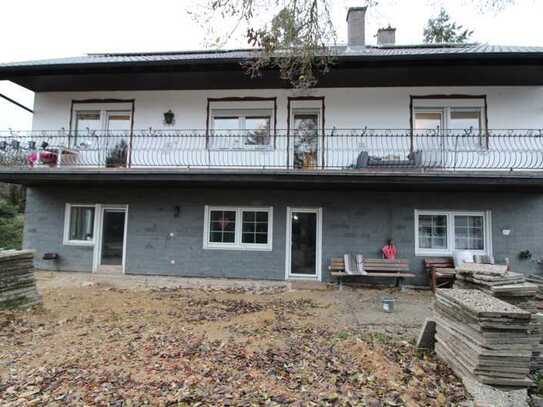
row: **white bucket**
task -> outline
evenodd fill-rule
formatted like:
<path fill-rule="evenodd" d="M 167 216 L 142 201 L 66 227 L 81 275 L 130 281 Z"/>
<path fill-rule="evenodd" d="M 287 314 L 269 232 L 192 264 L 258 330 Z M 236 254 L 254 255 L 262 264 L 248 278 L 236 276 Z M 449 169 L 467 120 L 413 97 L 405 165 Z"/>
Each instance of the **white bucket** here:
<path fill-rule="evenodd" d="M 396 301 L 392 298 L 384 298 L 383 301 L 383 311 L 387 313 L 389 313 L 393 312 L 394 308 L 394 301 Z"/>

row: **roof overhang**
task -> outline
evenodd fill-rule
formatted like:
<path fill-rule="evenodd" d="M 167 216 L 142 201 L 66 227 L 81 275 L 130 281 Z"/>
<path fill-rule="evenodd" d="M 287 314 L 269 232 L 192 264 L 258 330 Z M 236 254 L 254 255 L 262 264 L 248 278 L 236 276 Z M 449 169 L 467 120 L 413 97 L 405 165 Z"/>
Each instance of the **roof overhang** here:
<path fill-rule="evenodd" d="M 185 60 L 85 63 L 36 64 L 5 66 L 0 66 L 0 80 L 9 80 L 35 92 L 62 91 L 134 90 L 167 90 L 285 88 L 290 85 L 280 78 L 276 70 L 263 71 L 261 78 L 251 79 L 240 65 L 247 60 L 243 58 L 206 58 L 194 60 Z M 423 86 L 526 86 L 543 85 L 543 53 L 495 53 L 481 54 L 456 54 L 392 55 L 387 56 L 343 55 L 338 57 L 330 72 L 319 80 L 319 87 Z"/>
<path fill-rule="evenodd" d="M 173 169 L 43 169 L 28 169 L 1 170 L 0 175 L 0 182 L 15 183 L 29 186 L 50 185 L 55 184 L 80 186 L 103 185 L 107 186 L 146 185 L 164 185 L 168 184 L 190 187 L 228 187 L 233 186 L 249 188 L 344 189 L 364 189 L 414 191 L 418 190 L 497 191 L 511 190 L 529 192 L 543 192 L 543 172 L 447 172 L 384 171 L 368 172 L 338 171 L 307 171 L 269 170 L 234 170 Z"/>

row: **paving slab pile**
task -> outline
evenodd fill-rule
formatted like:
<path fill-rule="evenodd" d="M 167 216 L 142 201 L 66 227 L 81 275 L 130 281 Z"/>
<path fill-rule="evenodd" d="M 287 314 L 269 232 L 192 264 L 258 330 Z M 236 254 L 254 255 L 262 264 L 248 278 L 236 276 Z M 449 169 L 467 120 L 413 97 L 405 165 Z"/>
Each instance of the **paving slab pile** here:
<path fill-rule="evenodd" d="M 536 335 L 539 335 L 540 341 L 538 345 L 534 349 L 531 362 L 531 371 L 536 372 L 543 371 L 543 313 L 537 313 L 532 316 L 533 323 L 538 327 L 534 330 Z"/>
<path fill-rule="evenodd" d="M 539 311 L 543 311 L 543 275 L 541 274 L 532 274 L 527 276 L 527 281 L 536 285 L 537 285 L 536 301 L 537 307 Z"/>
<path fill-rule="evenodd" d="M 41 298 L 37 291 L 33 271 L 33 262 L 34 252 L 30 250 L 16 251 L 10 250 L 8 251 L 0 251 L 0 309 L 26 307 L 32 306 L 41 303 Z"/>
<path fill-rule="evenodd" d="M 436 352 L 439 357 L 448 363 L 458 376 L 472 378 L 484 384 L 514 388 L 529 387 L 532 383 L 528 377 L 533 350 L 535 345 L 539 344 L 539 337 L 532 335 L 532 315 L 526 311 L 498 299 L 479 290 L 467 289 L 439 289 L 436 293 L 436 300 L 434 304 L 434 319 L 436 323 Z"/>
<path fill-rule="evenodd" d="M 542 337 L 539 347 L 539 349 L 535 351 L 532 364 L 532 370 L 543 370 L 543 274 L 531 274 L 527 276 L 527 281 L 537 286 L 536 301 L 536 306 L 539 312 L 536 316 L 536 320 L 539 322 L 540 330 Z"/>
<path fill-rule="evenodd" d="M 507 266 L 503 265 L 492 265 L 469 263 L 464 263 L 456 269 L 456 280 L 453 288 L 468 289 L 477 289 L 532 313 L 538 312 L 536 297 L 538 290 L 538 285 L 526 281 L 526 275 L 507 271 Z"/>
<path fill-rule="evenodd" d="M 535 316 L 538 312 L 538 305 L 537 296 L 539 289 L 538 285 L 532 282 L 526 280 L 530 278 L 523 274 L 508 271 L 506 265 L 492 265 L 469 263 L 464 263 L 456 269 L 457 273 L 457 278 L 453 288 L 468 289 L 477 289 L 529 312 Z M 538 344 L 534 346 L 531 367 L 532 371 L 539 369 L 543 364 L 543 328 L 538 319 L 534 317 L 531 324 L 531 334 L 539 338 Z"/>

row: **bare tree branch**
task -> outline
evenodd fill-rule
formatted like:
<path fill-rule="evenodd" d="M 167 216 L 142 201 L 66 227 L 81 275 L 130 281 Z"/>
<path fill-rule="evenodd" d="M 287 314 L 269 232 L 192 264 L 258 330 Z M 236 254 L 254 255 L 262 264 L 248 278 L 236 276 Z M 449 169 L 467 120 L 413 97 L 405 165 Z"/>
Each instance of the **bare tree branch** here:
<path fill-rule="evenodd" d="M 331 11 L 332 5 L 337 3 L 332 0 L 200 0 L 205 3 L 199 10 L 192 12 L 194 19 L 200 23 L 207 33 L 208 46 L 219 48 L 234 40 L 243 40 L 251 47 L 255 49 L 255 57 L 243 65 L 246 72 L 252 77 L 259 77 L 265 70 L 278 69 L 282 78 L 288 81 L 295 88 L 306 88 L 315 86 L 320 78 L 329 71 L 334 62 L 337 49 L 337 37 Z M 498 12 L 523 0 L 462 0 L 471 6 L 477 8 L 482 12 Z M 363 0 L 360 5 L 377 8 L 386 3 L 391 3 L 398 0 Z M 445 0 L 424 0 L 429 3 L 445 5 L 449 2 Z M 471 34 L 470 30 L 460 34 L 464 42 Z M 228 31 L 221 33 L 217 32 L 228 27 Z"/>

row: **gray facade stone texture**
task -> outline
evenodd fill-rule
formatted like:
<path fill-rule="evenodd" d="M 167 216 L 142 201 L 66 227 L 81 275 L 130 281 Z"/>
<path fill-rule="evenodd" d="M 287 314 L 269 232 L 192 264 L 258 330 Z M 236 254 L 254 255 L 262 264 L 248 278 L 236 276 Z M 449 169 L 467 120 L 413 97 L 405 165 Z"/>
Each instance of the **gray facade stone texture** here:
<path fill-rule="evenodd" d="M 499 263 L 509 256 L 515 271 L 532 272 L 539 268 L 534 261 L 523 261 L 518 258 L 519 251 L 530 250 L 535 258 L 543 255 L 543 194 L 512 192 L 382 192 L 363 190 L 328 191 L 324 190 L 259 190 L 226 188 L 200 188 L 132 186 L 102 187 L 49 186 L 28 188 L 23 247 L 37 250 L 37 267 L 61 271 L 92 271 L 93 247 L 63 246 L 64 211 L 66 203 L 128 204 L 126 274 L 244 278 L 280 280 L 285 279 L 286 207 L 321 207 L 323 211 L 323 231 L 322 264 L 323 280 L 331 280 L 327 268 L 330 257 L 341 256 L 345 253 L 361 253 L 369 257 L 376 257 L 387 238 L 394 238 L 399 250 L 399 257 L 409 259 L 411 269 L 418 275 L 408 283 L 426 286 L 427 278 L 422 267 L 423 257 L 415 256 L 414 210 L 492 210 L 492 240 L 494 256 Z M 273 206 L 273 251 L 203 250 L 204 205 L 221 206 Z M 56 252 L 61 256 L 58 262 L 40 260 L 44 252 Z M 509 237 L 502 234 L 503 228 L 512 230 Z M 175 206 L 180 206 L 180 215 L 175 217 Z"/>

